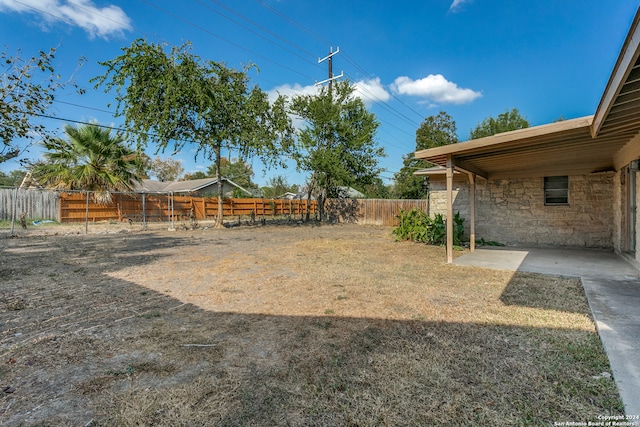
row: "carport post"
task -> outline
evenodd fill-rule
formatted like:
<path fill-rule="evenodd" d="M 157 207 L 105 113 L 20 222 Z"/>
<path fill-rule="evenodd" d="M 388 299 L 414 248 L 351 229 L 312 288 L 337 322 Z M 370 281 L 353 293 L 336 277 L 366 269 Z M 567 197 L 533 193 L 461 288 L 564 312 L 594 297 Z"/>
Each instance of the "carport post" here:
<path fill-rule="evenodd" d="M 453 199 L 452 195 L 453 187 L 453 180 L 454 168 L 453 159 L 451 154 L 447 154 L 446 167 L 446 186 L 447 208 L 446 233 L 446 247 L 447 263 L 453 263 Z"/>
<path fill-rule="evenodd" d="M 470 201 L 470 251 L 473 252 L 475 251 L 475 189 L 476 191 L 475 180 L 476 176 L 472 173 L 468 173 L 469 180 L 470 186 L 470 195 L 469 193 Z"/>

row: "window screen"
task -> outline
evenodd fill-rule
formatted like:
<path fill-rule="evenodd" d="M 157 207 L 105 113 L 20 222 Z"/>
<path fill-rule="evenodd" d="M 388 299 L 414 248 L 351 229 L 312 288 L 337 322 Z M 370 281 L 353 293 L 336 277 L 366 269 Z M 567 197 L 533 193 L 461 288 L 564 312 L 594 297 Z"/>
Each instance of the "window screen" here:
<path fill-rule="evenodd" d="M 569 203 L 569 183 L 568 176 L 553 176 L 553 177 L 544 177 L 544 185 L 545 205 L 565 205 Z"/>

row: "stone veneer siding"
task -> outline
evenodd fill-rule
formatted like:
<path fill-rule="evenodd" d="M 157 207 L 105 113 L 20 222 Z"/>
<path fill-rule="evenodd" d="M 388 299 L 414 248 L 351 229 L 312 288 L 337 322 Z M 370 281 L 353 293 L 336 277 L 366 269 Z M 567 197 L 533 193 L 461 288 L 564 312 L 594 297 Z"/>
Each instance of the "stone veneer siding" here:
<path fill-rule="evenodd" d="M 615 252 L 619 253 L 623 251 L 623 236 L 624 230 L 622 229 L 623 225 L 623 209 L 625 208 L 624 197 L 624 187 L 623 183 L 624 179 L 624 173 L 621 169 L 613 175 L 612 186 L 613 226 L 613 247 Z"/>
<path fill-rule="evenodd" d="M 545 247 L 555 246 L 566 247 L 580 247 L 610 249 L 614 249 L 614 210 L 615 202 L 614 181 L 618 174 L 605 173 L 569 177 L 569 204 L 565 206 L 544 206 L 544 178 L 508 179 L 476 180 L 476 239 L 483 239 L 510 245 Z M 454 212 L 458 211 L 465 220 L 465 236 L 469 237 L 470 210 L 468 182 L 454 181 Z M 441 180 L 431 180 L 430 185 L 430 214 L 441 213 L 446 214 L 446 183 Z"/>

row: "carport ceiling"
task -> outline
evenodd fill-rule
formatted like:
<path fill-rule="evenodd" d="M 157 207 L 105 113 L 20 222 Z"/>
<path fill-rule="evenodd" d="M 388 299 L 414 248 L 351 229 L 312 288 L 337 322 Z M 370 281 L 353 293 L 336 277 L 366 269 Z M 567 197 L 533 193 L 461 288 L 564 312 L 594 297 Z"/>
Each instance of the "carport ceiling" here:
<path fill-rule="evenodd" d="M 475 173 L 486 178 L 530 177 L 539 176 L 588 174 L 615 170 L 615 157 L 634 137 L 638 132 L 638 128 L 612 134 L 607 134 L 593 138 L 591 134 L 592 116 L 581 118 L 499 134 L 493 136 L 416 152 L 416 157 L 446 167 L 447 155 L 452 155 L 454 165 L 459 169 Z"/>

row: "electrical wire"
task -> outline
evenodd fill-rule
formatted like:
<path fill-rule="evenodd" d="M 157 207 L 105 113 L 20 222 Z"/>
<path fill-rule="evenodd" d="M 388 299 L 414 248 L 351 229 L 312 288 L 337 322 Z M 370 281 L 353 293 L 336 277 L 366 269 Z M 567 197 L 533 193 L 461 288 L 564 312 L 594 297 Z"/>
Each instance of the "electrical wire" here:
<path fill-rule="evenodd" d="M 306 54 L 315 61 L 316 55 L 301 47 L 292 42 L 286 38 L 279 35 L 273 31 L 252 20 L 239 12 L 224 4 L 218 0 L 210 0 L 214 3 L 244 20 L 248 22 L 257 28 L 270 35 L 288 44 L 292 47 Z M 201 0 L 195 0 L 199 3 L 202 3 Z"/>
<path fill-rule="evenodd" d="M 65 18 L 31 5 L 22 2 L 18 0 L 13 0 L 14 2 L 33 10 L 52 17 L 57 20 L 64 22 L 73 26 L 77 26 L 83 29 L 91 34 L 95 33 L 95 29 L 86 26 L 78 22 L 72 21 Z M 104 38 L 109 40 L 114 41 L 115 39 L 105 34 L 100 34 L 100 36 Z M 91 13 L 97 14 L 95 11 L 87 10 Z"/>
<path fill-rule="evenodd" d="M 98 16 L 112 22 L 121 26 L 125 28 L 129 28 L 132 26 L 129 24 L 114 20 L 107 16 L 100 13 L 99 13 L 95 10 L 90 9 L 81 4 L 75 2 L 71 0 L 67 0 L 67 2 L 87 11 L 88 12 Z"/>
<path fill-rule="evenodd" d="M 382 108 L 404 121 L 413 127 L 419 127 L 419 125 L 405 114 L 394 108 L 371 92 L 365 85 L 354 82 L 361 90 L 360 92 L 364 98 L 376 103 Z M 264 32 L 283 41 L 311 57 L 312 54 L 294 43 L 259 24 L 237 11 L 217 0 L 210 0 L 215 4 L 233 14 L 239 17 Z M 268 41 L 287 52 L 308 63 L 308 60 L 277 43 L 263 36 L 245 25 L 205 4 L 200 0 L 194 0 L 199 4 L 211 11 L 223 17 L 238 26 Z M 186 19 L 180 17 L 167 10 L 153 4 L 146 0 L 140 0 L 154 8 L 213 36 L 219 38 L 236 46 L 241 47 L 240 45 L 216 34 Z M 319 37 L 310 30 L 270 6 L 257 0 L 261 5 L 281 18 L 317 38 Z M 413 137 L 413 135 L 400 127 L 390 123 L 385 120 L 379 120 L 386 126 L 392 127 L 408 136 Z M 362 72 L 368 75 L 373 79 L 370 75 L 351 58 L 349 56 L 349 62 Z M 250 49 L 244 49 L 244 50 L 262 57 L 283 67 L 283 65 L 278 62 L 265 57 Z M 391 93 L 390 95 L 406 106 L 401 100 Z M 298 74 L 311 80 L 311 77 L 302 74 L 298 72 Z M 391 143 L 389 145 L 400 147 Z M 414 110 L 417 115 L 422 116 Z M 284 67 L 291 70 L 291 68 L 284 66 Z M 317 66 L 317 62 L 313 64 Z"/>
<path fill-rule="evenodd" d="M 145 0 L 140 1 L 182 22 L 236 47 L 253 54 L 310 80 L 313 79 L 294 69 L 245 47 L 208 30 L 167 10 Z M 218 0 L 210 0 L 216 5 L 237 16 L 266 33 L 286 43 L 309 57 L 315 56 L 303 48 L 241 14 Z M 363 84 L 356 82 L 354 84 L 359 87 L 361 94 L 370 101 L 375 102 L 387 111 L 411 125 L 415 126 L 415 122 L 405 114 L 390 106 L 372 92 Z M 315 33 L 277 10 L 263 1 L 256 0 L 261 6 L 320 41 L 328 43 L 327 39 Z M 261 35 L 240 23 L 204 4 L 200 0 L 196 0 L 199 4 L 231 21 L 235 24 L 266 40 L 287 52 L 306 62 L 311 63 L 308 59 Z M 78 26 L 88 31 L 93 32 L 91 28 L 18 1 L 13 1 L 69 24 Z M 70 119 L 65 119 L 48 115 L 39 115 L 40 117 L 80 124 L 91 124 L 111 129 L 112 127 Z M 356 69 L 373 80 L 372 75 L 368 73 L 351 57 L 345 53 L 344 58 Z M 114 115 L 113 112 L 97 108 L 56 100 L 60 103 Z M 123 23 L 116 21 L 76 3 L 71 3 L 88 11 L 123 26 L 128 26 Z M 411 108 L 391 92 L 390 95 L 411 111 L 422 118 L 421 114 Z M 393 128 L 409 136 L 414 136 L 405 130 L 395 125 L 385 121 L 385 125 Z M 403 148 L 390 142 L 384 144 L 399 148 Z M 177 141 L 192 143 L 196 141 Z M 123 129 L 115 128 L 116 130 L 123 131 Z"/>
<path fill-rule="evenodd" d="M 384 109 L 409 124 L 418 128 L 420 124 L 395 108 L 391 106 L 369 91 L 363 84 L 359 84 L 355 79 L 348 75 L 346 76 L 362 89 L 361 92 L 365 98 L 371 101 L 376 102 Z M 328 40 L 309 29 L 305 26 L 290 18 L 262 0 L 254 0 L 260 5 L 286 22 L 298 28 L 319 41 L 330 44 Z M 377 79 L 365 70 L 349 55 L 341 51 L 347 61 L 359 71 L 371 80 Z M 409 106 L 392 92 L 388 94 L 406 108 L 420 118 L 421 122 L 425 116 Z M 396 126 L 392 125 L 391 126 L 409 135 L 411 134 Z M 211 0 L 219 4 L 220 0 Z M 389 124 L 387 121 L 383 123 Z"/>
<path fill-rule="evenodd" d="M 169 16 L 210 35 L 211 36 L 223 41 L 237 48 L 250 53 L 267 61 L 308 79 L 313 80 L 313 78 L 304 74 L 297 70 L 286 65 L 280 63 L 266 56 L 245 47 L 213 32 L 201 26 L 179 16 L 146 0 L 140 0 L 144 3 Z"/>
<path fill-rule="evenodd" d="M 226 19 L 242 28 L 243 28 L 255 35 L 270 43 L 291 54 L 297 57 L 306 62 L 316 65 L 318 65 L 301 56 L 287 48 L 268 38 L 262 35 L 243 24 L 235 20 L 215 9 L 205 4 L 199 0 L 194 0 L 200 4 L 204 7 L 210 10 Z"/>

